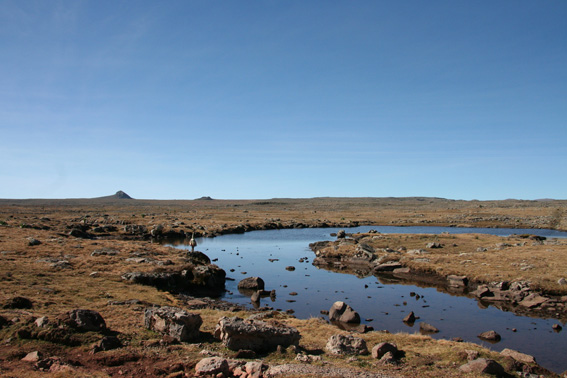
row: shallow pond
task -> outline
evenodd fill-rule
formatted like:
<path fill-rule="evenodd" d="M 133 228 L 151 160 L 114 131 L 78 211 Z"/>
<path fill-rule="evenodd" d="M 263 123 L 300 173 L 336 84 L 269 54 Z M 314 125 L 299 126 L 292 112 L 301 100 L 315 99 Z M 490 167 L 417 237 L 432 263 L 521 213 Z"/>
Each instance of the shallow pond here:
<path fill-rule="evenodd" d="M 320 317 L 320 310 L 329 310 L 334 301 L 343 300 L 359 313 L 365 323 L 377 330 L 413 333 L 419 332 L 419 322 L 427 322 L 437 327 L 441 331 L 431 337 L 449 339 L 456 337 L 499 351 L 505 348 L 511 348 L 535 356 L 540 365 L 559 373 L 567 370 L 567 360 L 564 352 L 567 348 L 567 331 L 555 332 L 551 327 L 559 321 L 552 319 L 540 319 L 514 315 L 491 306 L 484 309 L 475 299 L 445 293 L 433 288 L 425 288 L 410 284 L 391 284 L 387 281 L 373 276 L 362 278 L 352 275 L 319 269 L 311 264 L 315 256 L 308 246 L 311 242 L 336 239 L 329 234 L 338 231 L 336 227 L 300 229 L 255 231 L 243 234 L 225 235 L 213 238 L 199 238 L 197 249 L 205 253 L 227 272 L 227 277 L 233 279 L 226 282 L 225 300 L 252 307 L 249 297 L 239 292 L 237 288 L 238 281 L 246 277 L 259 275 L 265 282 L 266 290 L 276 289 L 276 299 L 262 298 L 260 306 L 268 306 L 281 310 L 293 310 L 298 318 Z M 505 236 L 526 233 L 549 237 L 567 237 L 567 232 L 492 228 L 482 229 L 474 228 L 363 226 L 345 230 L 352 233 L 374 229 L 382 233 L 486 233 Z M 494 330 L 502 336 L 502 340 L 494 345 L 479 339 L 476 335 L 489 330 Z M 410 327 L 401 320 L 412 310 L 419 319 Z M 296 267 L 292 272 L 285 269 L 289 266 Z M 182 244 L 178 248 L 190 248 Z"/>

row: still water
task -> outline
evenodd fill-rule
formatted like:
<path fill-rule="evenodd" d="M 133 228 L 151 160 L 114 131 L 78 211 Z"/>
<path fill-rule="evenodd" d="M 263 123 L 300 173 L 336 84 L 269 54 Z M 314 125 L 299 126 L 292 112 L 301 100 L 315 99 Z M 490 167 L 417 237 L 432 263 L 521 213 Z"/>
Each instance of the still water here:
<path fill-rule="evenodd" d="M 378 330 L 413 333 L 419 332 L 419 323 L 423 321 L 435 326 L 441 331 L 431 337 L 445 339 L 456 337 L 499 351 L 505 348 L 510 348 L 535 356 L 539 364 L 558 373 L 567 370 L 567 360 L 564 353 L 567 348 L 567 329 L 562 332 L 556 332 L 551 328 L 555 324 L 561 324 L 556 320 L 525 317 L 502 311 L 494 307 L 482 308 L 475 299 L 443 293 L 434 288 L 427 288 L 406 284 L 396 284 L 384 283 L 374 276 L 359 278 L 353 275 L 333 272 L 317 268 L 311 264 L 315 256 L 308 246 L 311 242 L 336 239 L 329 234 L 337 231 L 337 227 L 300 229 L 256 231 L 246 233 L 197 239 L 198 249 L 206 254 L 228 273 L 226 285 L 227 291 L 222 299 L 252 307 L 249 297 L 238 292 L 237 283 L 245 277 L 260 276 L 265 282 L 265 290 L 276 290 L 276 299 L 262 298 L 260 306 L 269 306 L 279 310 L 292 310 L 298 318 L 320 317 L 320 310 L 328 310 L 335 301 L 343 300 L 359 313 L 364 322 Z M 492 228 L 409 227 L 381 226 L 362 226 L 345 230 L 352 233 L 374 229 L 382 233 L 416 233 L 439 234 L 443 232 L 454 233 L 484 233 L 504 236 L 526 233 L 549 237 L 567 237 L 567 233 L 551 230 L 531 230 Z M 502 340 L 494 345 L 479 339 L 476 335 L 489 330 L 494 330 L 502 336 Z M 419 319 L 412 326 L 405 324 L 402 320 L 412 310 Z M 289 266 L 296 267 L 292 272 L 285 269 Z M 178 248 L 190 248 L 183 244 Z"/>

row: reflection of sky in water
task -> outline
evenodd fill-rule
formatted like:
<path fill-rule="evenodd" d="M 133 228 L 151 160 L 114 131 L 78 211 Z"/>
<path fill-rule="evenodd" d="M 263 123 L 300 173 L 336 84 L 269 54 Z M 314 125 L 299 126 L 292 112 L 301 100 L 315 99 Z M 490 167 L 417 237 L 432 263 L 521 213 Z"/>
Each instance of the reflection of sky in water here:
<path fill-rule="evenodd" d="M 227 276 L 235 280 L 226 282 L 227 292 L 223 299 L 251 307 L 249 298 L 237 290 L 238 281 L 248 276 L 260 276 L 265 282 L 266 290 L 276 289 L 276 299 L 262 298 L 261 305 L 283 310 L 293 309 L 298 318 L 319 317 L 321 310 L 329 310 L 334 301 L 343 300 L 353 307 L 360 315 L 364 322 L 379 330 L 399 331 L 411 333 L 419 332 L 419 322 L 424 321 L 441 329 L 432 337 L 448 339 L 455 337 L 480 344 L 498 351 L 504 348 L 510 348 L 533 355 L 540 364 L 557 372 L 567 371 L 567 362 L 562 351 L 567 350 L 567 332 L 556 333 L 551 328 L 558 320 L 536 319 L 518 316 L 492 307 L 483 310 L 474 299 L 441 293 L 434 288 L 423 288 L 411 285 L 381 284 L 375 276 L 360 278 L 353 275 L 332 272 L 314 267 L 311 263 L 315 256 L 308 246 L 311 242 L 335 239 L 329 234 L 338 230 L 329 228 L 257 231 L 241 234 L 197 239 L 198 245 L 196 249 L 205 253 L 227 272 Z M 528 233 L 551 237 L 566 237 L 567 233 L 544 230 L 469 229 L 433 227 L 364 227 L 346 230 L 350 232 L 367 231 L 374 228 L 383 233 L 442 233 L 486 232 L 503 235 Z M 490 344 L 477 338 L 478 334 L 493 329 L 502 336 L 502 341 L 496 344 Z M 411 328 L 401 321 L 412 310 L 419 318 Z M 286 266 L 295 266 L 295 271 L 286 271 Z M 301 258 L 307 258 L 306 263 L 297 262 Z M 420 298 L 411 295 L 412 292 L 419 294 Z M 268 259 L 279 259 L 272 263 Z M 293 297 L 290 292 L 297 292 Z M 514 327 L 518 332 L 511 332 Z"/>

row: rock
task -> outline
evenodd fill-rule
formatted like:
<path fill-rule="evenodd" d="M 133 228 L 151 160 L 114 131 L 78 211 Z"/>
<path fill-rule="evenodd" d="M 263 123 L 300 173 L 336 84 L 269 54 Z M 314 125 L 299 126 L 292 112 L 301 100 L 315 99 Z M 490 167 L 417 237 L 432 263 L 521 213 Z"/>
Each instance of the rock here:
<path fill-rule="evenodd" d="M 199 314 L 189 313 L 182 309 L 174 307 L 165 306 L 158 308 L 147 308 L 145 312 L 144 322 L 146 328 L 170 336 L 179 341 L 191 341 L 199 338 L 200 334 L 200 328 L 202 320 Z"/>
<path fill-rule="evenodd" d="M 344 239 L 346 237 L 346 233 L 345 230 L 339 230 L 336 235 L 337 239 Z"/>
<path fill-rule="evenodd" d="M 261 290 L 257 290 L 259 291 L 255 291 L 251 296 L 251 301 L 254 302 L 259 302 L 261 297 L 262 292 L 264 292 Z"/>
<path fill-rule="evenodd" d="M 531 364 L 536 364 L 536 361 L 534 357 L 530 355 L 519 352 L 511 349 L 505 348 L 500 353 L 501 355 L 510 357 L 519 362 Z"/>
<path fill-rule="evenodd" d="M 121 348 L 123 346 L 120 340 L 115 336 L 104 336 L 98 345 L 98 349 L 105 351 Z"/>
<path fill-rule="evenodd" d="M 366 343 L 363 339 L 349 335 L 336 334 L 330 337 L 326 345 L 326 348 L 330 353 L 340 355 L 366 355 L 369 353 L 367 348 Z"/>
<path fill-rule="evenodd" d="M 164 228 L 163 224 L 155 224 L 150 231 L 151 236 L 156 237 L 161 236 L 164 230 Z"/>
<path fill-rule="evenodd" d="M 424 322 L 421 322 L 420 325 L 420 331 L 424 333 L 438 333 L 439 331 L 439 329 L 438 329 L 432 325 Z"/>
<path fill-rule="evenodd" d="M 291 345 L 297 345 L 301 336 L 296 328 L 277 323 L 269 323 L 250 319 L 246 320 L 236 317 L 223 317 L 219 321 L 214 332 L 214 336 L 223 342 L 228 349 L 235 350 L 246 349 L 260 352 L 276 350 L 279 344 L 285 347 Z"/>
<path fill-rule="evenodd" d="M 39 328 L 45 327 L 49 324 L 49 320 L 48 317 L 44 316 L 35 320 L 34 323 L 37 327 L 41 327 Z"/>
<path fill-rule="evenodd" d="M 31 246 L 36 246 L 41 244 L 42 243 L 38 240 L 32 237 L 28 237 L 27 239 L 28 241 L 28 245 Z"/>
<path fill-rule="evenodd" d="M 386 342 L 382 342 L 373 347 L 371 353 L 373 358 L 377 359 L 381 359 L 386 353 L 390 352 L 392 353 L 394 357 L 400 352 L 395 344 L 388 343 Z"/>
<path fill-rule="evenodd" d="M 384 364 L 390 364 L 394 365 L 399 363 L 398 359 L 395 357 L 394 353 L 390 352 L 386 352 L 379 360 L 379 363 Z"/>
<path fill-rule="evenodd" d="M 388 261 L 390 262 L 383 263 L 376 266 L 373 268 L 374 273 L 385 272 L 391 272 L 395 270 L 403 268 L 403 266 L 400 262 L 396 261 Z"/>
<path fill-rule="evenodd" d="M 532 293 L 519 302 L 519 305 L 530 308 L 533 308 L 539 306 L 548 301 L 548 299 L 538 294 L 534 293 Z"/>
<path fill-rule="evenodd" d="M 102 316 L 97 312 L 93 310 L 76 309 L 60 315 L 57 319 L 58 323 L 65 326 L 81 331 L 87 332 L 91 331 L 96 332 L 100 332 L 106 330 L 106 323 Z"/>
<path fill-rule="evenodd" d="M 196 376 L 216 376 L 219 374 L 224 374 L 224 376 L 228 376 L 229 372 L 229 365 L 227 360 L 223 358 L 219 357 L 212 357 L 203 359 L 196 364 L 195 368 Z"/>
<path fill-rule="evenodd" d="M 443 246 L 443 245 L 437 242 L 429 242 L 431 243 L 427 243 L 426 248 L 434 248 L 432 249 L 438 248 L 442 248 Z"/>
<path fill-rule="evenodd" d="M 416 319 L 415 315 L 414 314 L 412 310 L 405 318 L 404 316 L 403 322 L 410 324 L 411 324 L 415 323 Z"/>
<path fill-rule="evenodd" d="M 467 373 L 482 373 L 499 376 L 504 375 L 505 372 L 502 366 L 493 360 L 483 358 L 479 358 L 459 367 L 459 371 L 460 370 Z"/>
<path fill-rule="evenodd" d="M 294 271 L 295 269 L 295 267 L 293 266 L 287 266 L 285 269 L 288 271 Z"/>
<path fill-rule="evenodd" d="M 454 287 L 463 287 L 467 286 L 468 282 L 468 278 L 465 276 L 450 275 L 448 276 L 447 277 L 448 285 Z"/>
<path fill-rule="evenodd" d="M 493 342 L 497 342 L 501 340 L 501 336 L 496 332 L 492 330 L 491 331 L 487 331 L 482 333 L 478 335 L 479 338 L 484 340 Z"/>
<path fill-rule="evenodd" d="M 360 323 L 361 320 L 359 314 L 355 311 L 347 304 L 341 301 L 336 301 L 332 306 L 329 312 L 329 319 L 332 321 L 337 321 L 345 323 Z"/>
<path fill-rule="evenodd" d="M 238 289 L 251 290 L 264 290 L 264 286 L 265 284 L 263 280 L 259 277 L 247 277 L 239 282 L 237 287 Z"/>
<path fill-rule="evenodd" d="M 3 327 L 8 325 L 12 323 L 7 319 L 4 317 L 0 315 L 0 329 L 4 328 Z"/>
<path fill-rule="evenodd" d="M 244 369 L 250 378 L 256 377 L 260 377 L 262 376 L 262 372 L 267 369 L 267 366 L 265 365 L 260 361 L 250 361 L 245 364 Z"/>
<path fill-rule="evenodd" d="M 553 324 L 552 327 L 553 330 L 557 332 L 560 332 L 562 329 L 561 325 L 557 324 Z"/>
<path fill-rule="evenodd" d="M 211 261 L 209 257 L 205 254 L 199 251 L 194 251 L 187 254 L 185 260 L 186 261 L 194 265 L 206 265 L 211 264 Z"/>
<path fill-rule="evenodd" d="M 567 280 L 565 278 L 561 278 L 556 282 L 560 285 L 563 286 L 563 285 L 567 285 Z"/>
<path fill-rule="evenodd" d="M 470 361 L 476 360 L 479 356 L 480 354 L 479 352 L 475 350 L 470 350 L 468 349 L 463 352 L 467 355 L 466 356 L 467 360 Z"/>
<path fill-rule="evenodd" d="M 42 353 L 38 351 L 28 353 L 23 359 L 22 357 L 21 361 L 30 362 L 36 362 L 43 358 L 43 354 Z"/>
<path fill-rule="evenodd" d="M 5 309 L 30 309 L 33 307 L 33 303 L 30 299 L 23 297 L 21 297 L 17 296 L 12 298 L 5 303 L 3 307 Z"/>
<path fill-rule="evenodd" d="M 144 273 L 138 272 L 124 273 L 121 277 L 122 279 L 133 283 L 152 286 L 165 290 L 169 290 L 194 293 L 214 294 L 222 292 L 224 288 L 226 276 L 226 272 L 214 264 L 208 265 L 189 266 L 179 271 L 158 271 L 151 273 Z"/>
<path fill-rule="evenodd" d="M 91 254 L 91 256 L 95 257 L 98 256 L 114 256 L 118 254 L 118 251 L 113 249 L 107 248 L 102 248 L 94 250 Z"/>

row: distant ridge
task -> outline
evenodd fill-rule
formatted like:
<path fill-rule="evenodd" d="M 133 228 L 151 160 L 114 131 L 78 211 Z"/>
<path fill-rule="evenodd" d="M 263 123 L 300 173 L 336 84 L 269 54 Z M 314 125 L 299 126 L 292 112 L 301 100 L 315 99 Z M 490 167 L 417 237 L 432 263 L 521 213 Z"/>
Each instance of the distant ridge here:
<path fill-rule="evenodd" d="M 209 196 L 204 196 L 196 199 L 197 200 L 212 200 L 214 199 Z"/>

